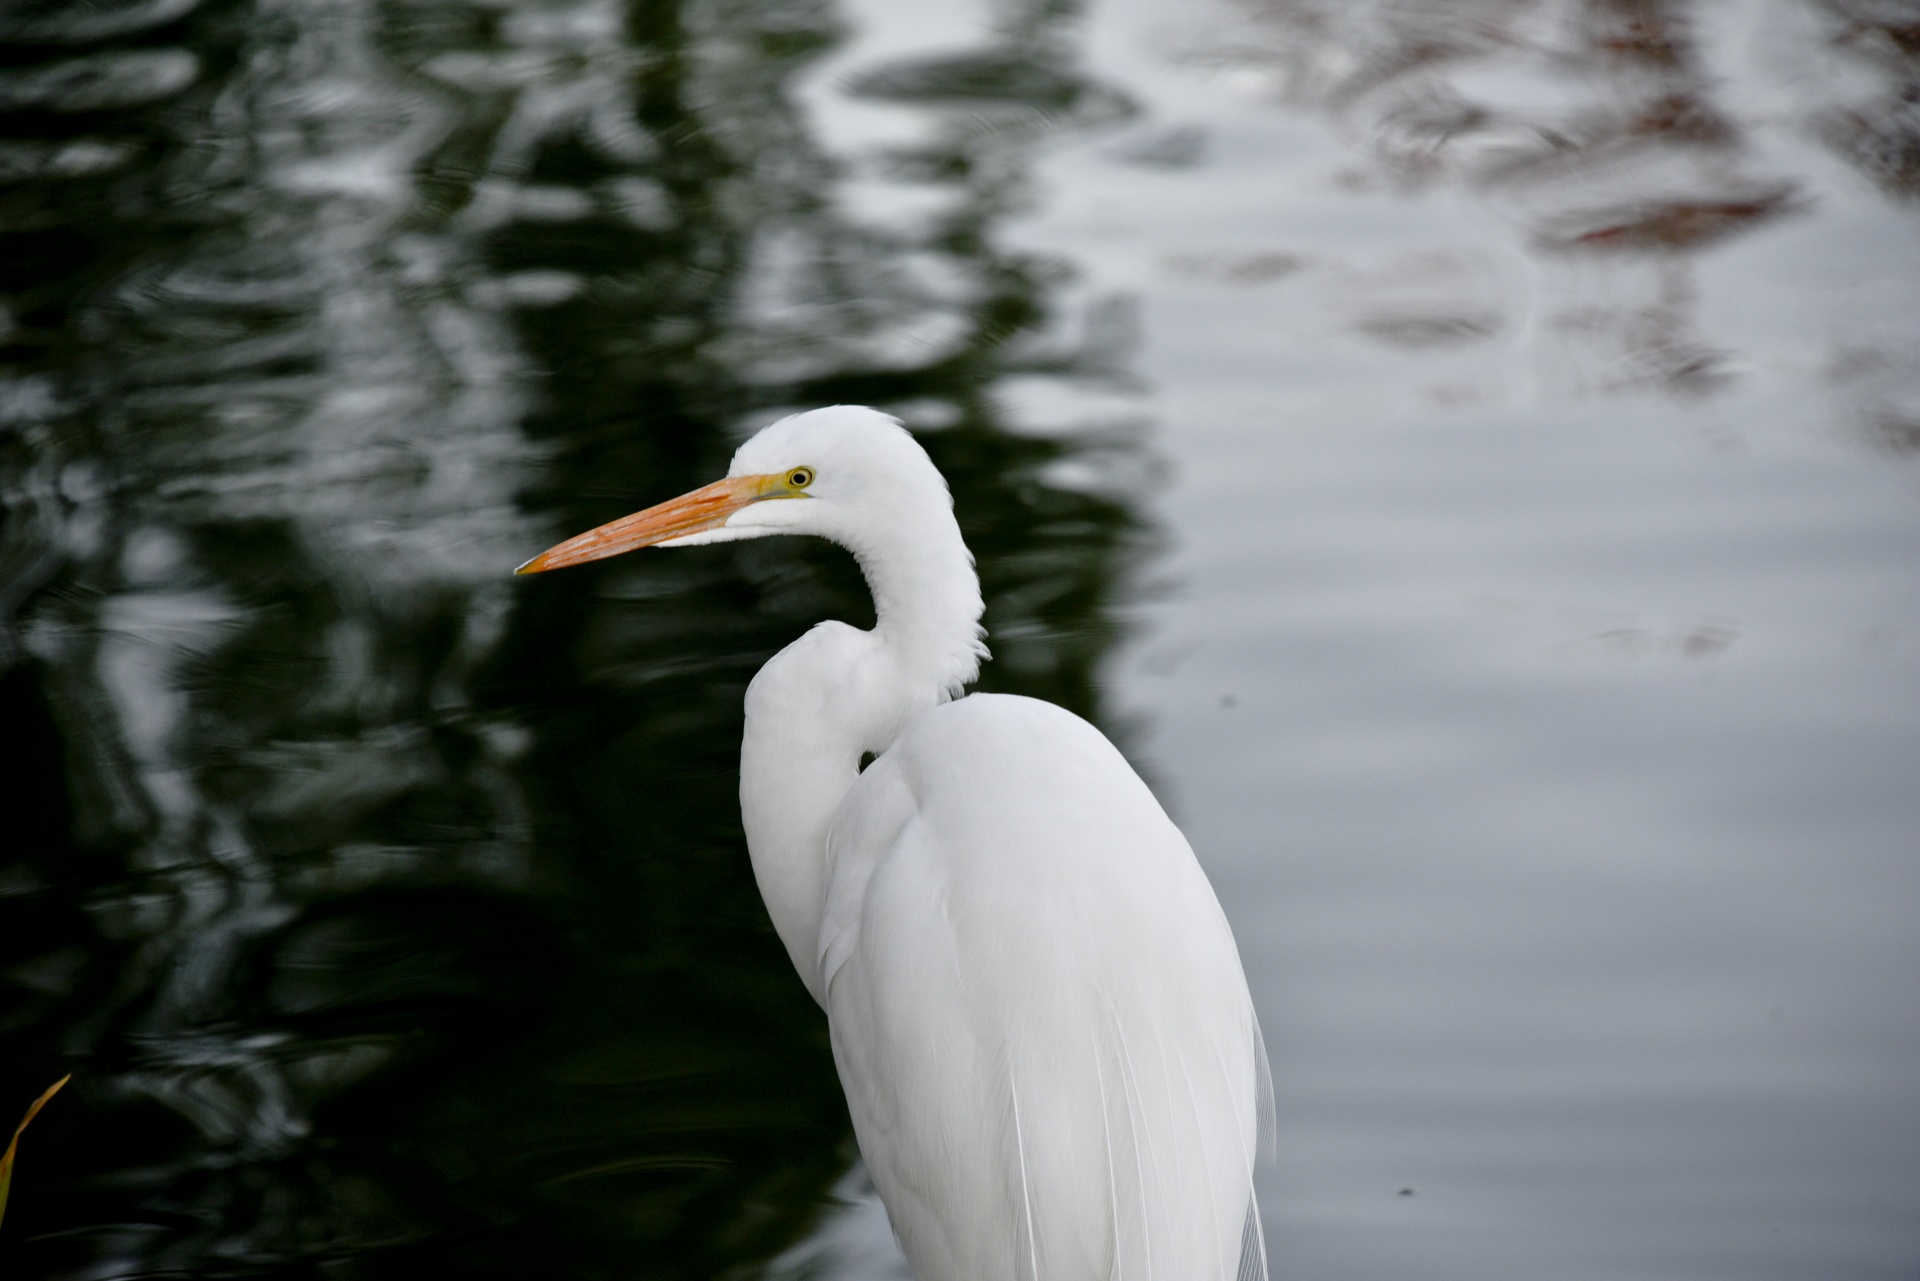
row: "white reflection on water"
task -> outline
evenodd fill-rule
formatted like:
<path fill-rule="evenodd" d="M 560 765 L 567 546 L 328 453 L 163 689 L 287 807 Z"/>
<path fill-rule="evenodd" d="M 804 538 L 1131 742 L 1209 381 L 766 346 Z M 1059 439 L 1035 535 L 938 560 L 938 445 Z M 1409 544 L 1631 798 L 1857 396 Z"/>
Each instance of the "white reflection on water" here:
<path fill-rule="evenodd" d="M 1272 1045 L 1282 1116 L 1281 1164 L 1264 1198 L 1278 1274 L 1299 1277 L 1906 1277 L 1920 1264 L 1919 863 L 1920 605 L 1912 425 L 1920 398 L 1920 231 L 1895 142 L 1904 65 L 1888 14 L 1849 4 L 1524 3 L 1194 6 L 1111 0 L 1090 17 L 1088 66 L 1141 98 L 1148 114 L 1120 134 L 1055 153 L 1024 241 L 1081 263 L 1089 292 L 1125 286 L 1142 300 L 1158 444 L 1177 476 L 1160 498 L 1179 545 L 1167 575 L 1180 585 L 1112 680 L 1151 727 L 1144 754 L 1206 862 L 1235 923 Z M 970 41 L 951 11 L 866 4 L 862 37 L 826 73 Z M 817 1247 L 848 1278 L 868 1275 L 885 1228 L 858 1203 Z M 1116 411 L 1007 389 L 1035 430 Z M 822 113 L 854 156 L 886 129 L 822 91 Z M 911 217 L 909 197 L 871 206 Z"/>
<path fill-rule="evenodd" d="M 91 823 L 141 836 L 130 867 L 150 876 L 89 904 L 103 932 L 137 947 L 113 1004 L 135 1008 L 143 984 L 155 989 L 131 1031 L 142 1064 L 113 1083 L 120 1097 L 150 1096 L 193 1123 L 207 1143 L 257 1160 L 284 1154 L 312 1128 L 274 1035 L 225 1021 L 247 948 L 297 914 L 240 814 L 203 790 L 204 764 L 190 750 L 209 735 L 195 667 L 262 618 L 260 602 L 234 599 L 177 532 L 216 512 L 229 521 L 284 521 L 319 573 L 348 599 L 402 599 L 446 588 L 473 590 L 466 621 L 472 650 L 485 649 L 505 607 L 498 566 L 527 535 L 513 495 L 533 451 L 519 434 L 518 363 L 498 321 L 387 251 L 418 200 L 413 171 L 448 126 L 443 103 L 378 71 L 369 4 L 339 3 L 260 6 L 287 38 L 266 48 L 210 102 L 218 127 L 172 173 L 180 219 L 224 228 L 177 258 L 156 253 L 88 300 L 81 325 L 112 357 L 78 363 L 69 388 L 102 410 L 104 484 L 88 460 L 61 465 L 58 448 L 43 455 L 48 521 L 47 539 L 80 561 L 105 556 L 109 531 L 122 539 L 118 576 L 126 588 L 98 607 L 82 592 L 39 613 L 26 640 L 43 662 L 92 672 L 102 712 L 120 724 L 79 739 L 104 783 Z M 7 76 L 0 100 L 76 113 L 164 100 L 196 84 L 202 62 L 182 49 L 98 53 Z M 382 703 L 343 621 L 330 697 Z M 52 169 L 69 176 L 124 160 L 116 143 L 85 143 L 47 152 Z M 140 474 L 143 498 L 129 528 L 117 528 L 110 499 L 124 500 L 128 473 Z M 76 407 L 15 405 L 14 420 L 80 416 Z M 354 743 L 319 739 L 305 746 L 315 757 L 352 756 Z M 166 19 L 183 5 L 120 12 L 130 25 Z M 91 27 L 59 23 L 61 37 L 78 41 Z"/>

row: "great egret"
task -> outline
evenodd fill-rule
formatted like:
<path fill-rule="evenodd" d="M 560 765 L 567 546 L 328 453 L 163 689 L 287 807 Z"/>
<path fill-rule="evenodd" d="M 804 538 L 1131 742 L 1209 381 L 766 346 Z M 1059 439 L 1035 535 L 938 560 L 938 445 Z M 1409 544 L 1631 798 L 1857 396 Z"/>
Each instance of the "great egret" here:
<path fill-rule="evenodd" d="M 984 656 L 981 592 L 943 476 L 898 421 L 868 408 L 839 406 L 788 416 L 741 445 L 725 479 L 561 543 L 520 567 L 531 574 L 654 545 L 679 547 L 783 534 L 823 535 L 854 553 L 875 598 L 874 630 L 825 621 L 769 660 L 747 689 L 740 797 L 752 867 L 773 923 L 806 987 L 824 1008 L 858 1143 L 918 1281 L 1246 1281 L 1266 1275 L 1251 1175 L 1272 1117 L 1264 1051 L 1230 927 L 1186 841 L 1121 755 L 1095 727 L 1059 707 L 1025 697 L 961 693 Z"/>

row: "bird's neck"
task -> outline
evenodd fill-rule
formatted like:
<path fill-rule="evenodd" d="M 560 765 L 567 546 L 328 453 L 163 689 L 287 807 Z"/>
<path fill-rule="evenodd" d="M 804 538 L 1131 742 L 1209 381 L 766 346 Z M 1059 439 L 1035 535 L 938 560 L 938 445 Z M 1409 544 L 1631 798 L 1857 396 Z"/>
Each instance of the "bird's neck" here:
<path fill-rule="evenodd" d="M 874 595 L 877 623 L 871 633 L 840 624 L 822 624 L 779 653 L 757 675 L 748 690 L 741 762 L 742 815 L 755 876 L 773 923 L 801 977 L 818 1000 L 817 950 L 824 905 L 827 839 L 836 811 L 858 778 L 863 754 L 883 752 L 916 716 L 957 694 L 977 673 L 981 656 L 981 599 L 971 559 L 949 514 L 941 511 L 948 529 L 916 532 L 852 548 Z"/>
<path fill-rule="evenodd" d="M 873 596 L 876 613 L 875 636 L 907 684 L 923 684 L 938 702 L 955 696 L 976 677 L 986 652 L 980 621 L 984 608 L 973 560 L 949 511 L 931 512 L 923 525 L 851 547 Z"/>

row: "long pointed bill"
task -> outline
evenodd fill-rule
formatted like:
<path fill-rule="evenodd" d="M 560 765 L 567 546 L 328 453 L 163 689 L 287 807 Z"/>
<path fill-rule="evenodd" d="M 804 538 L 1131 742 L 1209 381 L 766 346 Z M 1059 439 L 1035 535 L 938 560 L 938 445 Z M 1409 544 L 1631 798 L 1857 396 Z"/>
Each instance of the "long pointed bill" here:
<path fill-rule="evenodd" d="M 558 544 L 520 566 L 515 573 L 532 574 L 598 560 L 722 526 L 732 514 L 778 490 L 783 478 L 777 475 L 725 478 L 669 501 L 619 519 Z"/>

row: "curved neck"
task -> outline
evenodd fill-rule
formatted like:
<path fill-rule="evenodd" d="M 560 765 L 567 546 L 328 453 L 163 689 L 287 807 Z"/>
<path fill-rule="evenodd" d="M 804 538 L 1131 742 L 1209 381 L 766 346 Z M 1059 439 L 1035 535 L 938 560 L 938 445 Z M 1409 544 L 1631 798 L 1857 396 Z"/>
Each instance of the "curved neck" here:
<path fill-rule="evenodd" d="M 819 932 L 824 908 L 826 843 L 834 815 L 857 780 L 861 755 L 884 752 L 917 715 L 956 695 L 976 674 L 985 651 L 979 619 L 983 608 L 972 561 L 949 510 L 899 537 L 873 539 L 869 546 L 850 545 L 873 593 L 878 623 L 870 633 L 837 623 L 821 624 L 773 657 L 755 677 L 747 693 L 740 790 L 743 821 L 755 877 L 773 922 L 800 976 L 818 1001 L 823 999 L 817 972 Z"/>
<path fill-rule="evenodd" d="M 981 660 L 987 656 L 981 619 L 984 607 L 972 557 L 949 510 L 942 509 L 911 528 L 871 539 L 847 542 L 867 581 L 876 608 L 875 636 L 906 679 L 924 681 L 939 702 L 958 695 L 961 689 L 977 677 Z"/>

